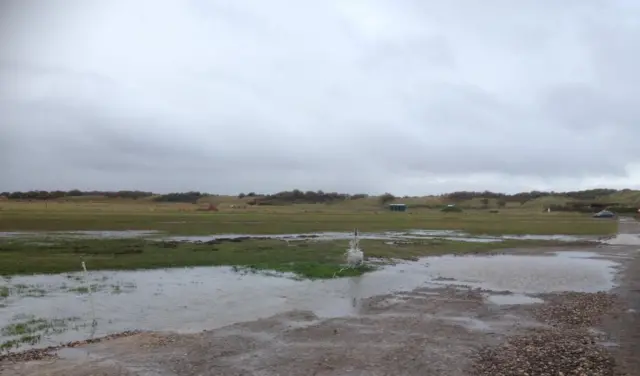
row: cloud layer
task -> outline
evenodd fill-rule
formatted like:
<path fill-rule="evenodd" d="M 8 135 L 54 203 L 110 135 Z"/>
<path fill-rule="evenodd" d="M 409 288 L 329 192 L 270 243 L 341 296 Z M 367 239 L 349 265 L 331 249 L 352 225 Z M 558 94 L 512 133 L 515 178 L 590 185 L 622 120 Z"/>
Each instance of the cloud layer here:
<path fill-rule="evenodd" d="M 600 186 L 640 188 L 640 27 L 640 5 L 631 0 L 535 0 L 367 1 L 221 0 L 69 1 L 53 0 L 43 3 L 16 0 L 2 3 L 0 17 L 0 190 L 49 189 L 142 189 L 162 192 L 191 189 L 222 193 L 246 191 L 268 192 L 296 188 L 378 193 L 425 194 L 456 190 L 490 190 L 511 191 L 542 189 L 568 190 Z"/>

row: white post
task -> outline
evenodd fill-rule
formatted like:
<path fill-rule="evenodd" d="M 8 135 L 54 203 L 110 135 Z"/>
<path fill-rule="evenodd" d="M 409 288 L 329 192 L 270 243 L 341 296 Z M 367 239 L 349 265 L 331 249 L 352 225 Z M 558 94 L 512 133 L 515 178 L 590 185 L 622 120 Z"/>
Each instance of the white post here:
<path fill-rule="evenodd" d="M 88 278 L 88 274 L 85 262 L 83 260 L 82 262 L 82 266 L 84 277 L 85 283 L 88 289 L 89 296 L 92 315 L 92 327 L 95 327 L 97 324 L 96 320 L 94 303 L 92 295 L 91 286 Z"/>

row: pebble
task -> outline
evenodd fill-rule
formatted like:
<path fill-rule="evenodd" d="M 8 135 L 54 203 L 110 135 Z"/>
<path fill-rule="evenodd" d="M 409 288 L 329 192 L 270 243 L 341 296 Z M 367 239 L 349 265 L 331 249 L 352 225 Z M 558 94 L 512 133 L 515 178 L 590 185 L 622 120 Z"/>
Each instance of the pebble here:
<path fill-rule="evenodd" d="M 535 312 L 536 318 L 545 323 L 557 326 L 576 327 L 584 327 L 597 325 L 600 321 L 604 314 L 611 311 L 616 307 L 618 299 L 616 295 L 602 292 L 594 293 L 570 292 L 553 297 L 549 303 L 540 306 Z"/>
<path fill-rule="evenodd" d="M 473 366 L 473 374 L 477 376 L 544 375 L 566 375 L 617 376 L 614 359 L 605 349 L 597 345 L 591 336 L 585 332 L 553 328 L 555 329 L 536 329 L 527 334 L 509 338 L 505 343 L 497 347 L 481 349 Z"/>
<path fill-rule="evenodd" d="M 473 372 L 475 376 L 546 375 L 575 376 L 580 375 L 603 376 L 618 376 L 614 359 L 607 349 L 599 345 L 588 329 L 598 324 L 605 314 L 613 312 L 619 304 L 617 295 L 602 292 L 592 293 L 569 292 L 552 296 L 547 303 L 537 308 L 534 312 L 536 317 L 543 322 L 551 325 L 551 328 L 533 329 L 523 335 L 510 337 L 501 346 L 484 348 L 479 353 L 474 363 Z"/>

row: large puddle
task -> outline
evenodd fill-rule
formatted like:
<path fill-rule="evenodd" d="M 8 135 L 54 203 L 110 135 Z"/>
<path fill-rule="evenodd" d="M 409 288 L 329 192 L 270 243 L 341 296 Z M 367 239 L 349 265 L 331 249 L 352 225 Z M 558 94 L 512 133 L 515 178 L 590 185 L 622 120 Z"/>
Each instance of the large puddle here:
<path fill-rule="evenodd" d="M 598 258 L 598 253 L 584 252 L 558 252 L 551 256 L 500 255 L 491 257 L 462 257 L 450 256 L 432 257 L 426 260 L 430 270 L 438 272 L 443 279 L 452 280 L 470 286 L 490 290 L 501 291 L 506 290 L 516 293 L 548 293 L 560 291 L 571 291 L 590 292 L 605 291 L 613 288 L 613 276 L 617 263 L 609 260 Z"/>
<path fill-rule="evenodd" d="M 487 298 L 494 304 L 534 303 L 522 295 L 560 291 L 599 291 L 612 289 L 616 263 L 587 252 L 564 252 L 550 255 L 532 256 L 498 255 L 494 256 L 449 256 L 431 257 L 387 267 L 358 277 L 313 281 L 257 274 L 241 274 L 227 267 L 193 268 L 122 272 L 98 271 L 89 273 L 89 283 L 95 291 L 90 295 L 81 274 L 22 276 L 0 281 L 0 293 L 4 290 L 6 298 L 0 297 L 0 344 L 13 340 L 18 348 L 29 347 L 29 340 L 38 346 L 45 346 L 133 329 L 148 330 L 193 331 L 216 328 L 234 323 L 253 320 L 292 310 L 311 310 L 321 317 L 333 317 L 357 314 L 360 299 L 393 292 L 410 291 L 419 287 L 437 287 L 443 284 L 464 285 L 499 291 L 509 290 L 517 294 L 510 298 Z M 26 334 L 28 341 L 22 341 Z"/>
<path fill-rule="evenodd" d="M 222 239 L 263 238 L 278 239 L 290 241 L 313 239 L 318 240 L 342 240 L 349 239 L 353 236 L 353 232 L 324 232 L 293 234 L 278 234 L 268 235 L 246 234 L 220 234 L 196 236 L 168 236 L 156 231 L 125 230 L 127 231 L 81 231 L 59 232 L 0 232 L 0 237 L 45 237 L 90 238 L 148 238 L 179 241 L 199 241 L 203 242 Z M 474 236 L 460 231 L 450 230 L 411 230 L 402 232 L 391 231 L 372 233 L 360 233 L 361 239 L 388 240 L 404 240 L 437 239 L 472 242 L 499 242 L 509 239 L 532 240 L 550 240 L 571 242 L 582 241 L 597 241 L 598 237 L 590 236 L 558 235 L 512 235 L 490 236 Z"/>

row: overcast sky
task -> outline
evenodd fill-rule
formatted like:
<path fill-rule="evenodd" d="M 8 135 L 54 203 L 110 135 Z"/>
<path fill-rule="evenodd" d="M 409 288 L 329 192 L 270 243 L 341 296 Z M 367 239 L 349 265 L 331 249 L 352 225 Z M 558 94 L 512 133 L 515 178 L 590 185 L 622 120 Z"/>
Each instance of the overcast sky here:
<path fill-rule="evenodd" d="M 158 192 L 196 190 L 218 193 L 269 192 L 291 189 L 404 194 L 428 194 L 459 190 L 517 191 L 538 189 L 570 190 L 594 187 L 640 188 L 640 2 L 636 0 L 224 0 L 47 0 L 3 0 L 0 6 L 0 191 L 36 189 L 138 189 Z"/>

